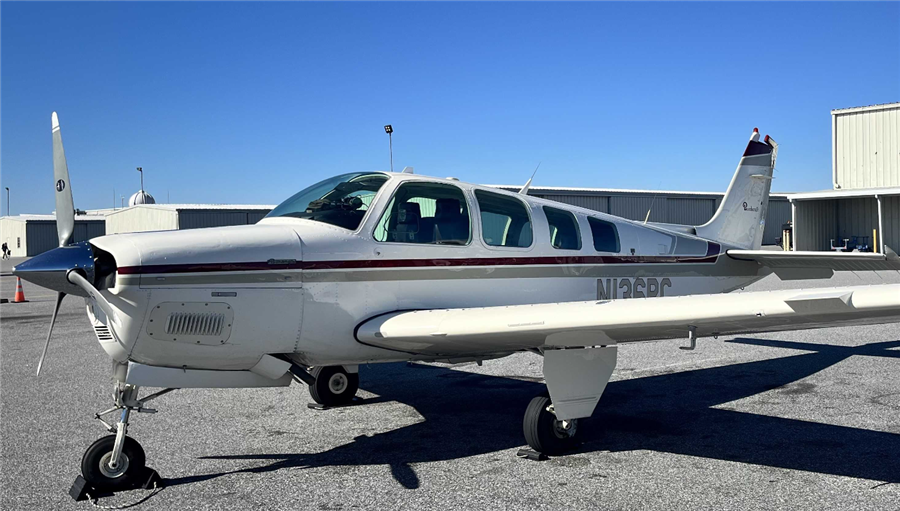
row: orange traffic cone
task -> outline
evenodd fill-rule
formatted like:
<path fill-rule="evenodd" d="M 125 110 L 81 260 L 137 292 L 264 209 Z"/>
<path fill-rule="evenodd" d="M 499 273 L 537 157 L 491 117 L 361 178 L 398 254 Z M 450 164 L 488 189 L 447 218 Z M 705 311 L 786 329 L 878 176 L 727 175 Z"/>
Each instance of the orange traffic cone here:
<path fill-rule="evenodd" d="M 24 292 L 21 281 L 21 277 L 17 277 L 17 284 L 16 291 L 13 302 L 17 303 L 28 302 L 25 298 Z"/>

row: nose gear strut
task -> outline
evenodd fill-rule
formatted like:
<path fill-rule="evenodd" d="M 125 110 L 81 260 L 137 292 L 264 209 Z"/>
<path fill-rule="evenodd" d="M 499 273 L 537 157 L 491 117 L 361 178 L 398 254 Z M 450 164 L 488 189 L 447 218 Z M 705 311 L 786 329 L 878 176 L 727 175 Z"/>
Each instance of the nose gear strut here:
<path fill-rule="evenodd" d="M 138 399 L 139 387 L 131 384 L 116 383 L 114 392 L 115 406 L 106 410 L 95 414 L 95 418 L 101 422 L 107 431 L 114 434 L 96 440 L 86 451 L 82 460 L 82 475 L 75 483 L 72 489 L 73 497 L 77 500 L 91 492 L 95 495 L 104 492 L 133 489 L 141 487 L 161 487 L 161 481 L 155 471 L 145 466 L 145 455 L 143 449 L 137 441 L 126 435 L 132 411 L 155 414 L 157 410 L 144 406 L 148 402 L 176 389 L 168 388 L 149 395 L 142 399 Z M 118 421 L 112 424 L 101 417 L 120 411 Z"/>

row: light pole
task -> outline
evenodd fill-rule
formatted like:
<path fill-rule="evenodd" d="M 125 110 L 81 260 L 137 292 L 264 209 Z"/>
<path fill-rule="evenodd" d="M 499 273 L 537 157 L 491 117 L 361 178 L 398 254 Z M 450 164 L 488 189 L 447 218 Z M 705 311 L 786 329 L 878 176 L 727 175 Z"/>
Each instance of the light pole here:
<path fill-rule="evenodd" d="M 10 204 L 9 200 L 10 195 L 10 191 L 9 187 L 6 187 L 7 195 L 7 216 L 10 216 Z"/>
<path fill-rule="evenodd" d="M 143 174 L 142 167 L 136 167 L 136 169 L 141 175 L 141 185 L 140 189 L 142 193 L 143 191 Z"/>
<path fill-rule="evenodd" d="M 392 125 L 388 124 L 390 125 L 385 125 L 384 128 L 385 132 L 389 135 L 389 140 L 390 160 L 390 169 L 392 173 L 393 171 L 392 154 L 392 131 L 393 133 Z"/>

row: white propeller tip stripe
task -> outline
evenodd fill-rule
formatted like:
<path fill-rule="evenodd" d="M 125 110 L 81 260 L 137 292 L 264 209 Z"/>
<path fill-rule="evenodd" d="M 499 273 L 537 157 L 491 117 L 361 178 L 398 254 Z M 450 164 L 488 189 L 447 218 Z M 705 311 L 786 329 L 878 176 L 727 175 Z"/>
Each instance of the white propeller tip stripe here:
<path fill-rule="evenodd" d="M 53 112 L 51 118 L 52 126 L 52 130 L 55 130 L 59 129 L 59 124 L 58 117 L 56 112 Z"/>

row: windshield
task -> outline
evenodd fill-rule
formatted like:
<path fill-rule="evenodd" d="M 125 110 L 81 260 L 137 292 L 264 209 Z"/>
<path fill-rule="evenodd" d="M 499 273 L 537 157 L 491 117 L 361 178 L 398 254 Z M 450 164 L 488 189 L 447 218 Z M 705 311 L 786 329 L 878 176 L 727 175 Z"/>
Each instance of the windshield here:
<path fill-rule="evenodd" d="M 324 180 L 299 192 L 282 203 L 269 213 L 266 217 L 292 217 L 318 221 L 356 231 L 365 213 L 378 191 L 387 180 L 389 176 L 379 173 L 361 172 L 344 174 Z"/>

